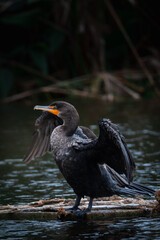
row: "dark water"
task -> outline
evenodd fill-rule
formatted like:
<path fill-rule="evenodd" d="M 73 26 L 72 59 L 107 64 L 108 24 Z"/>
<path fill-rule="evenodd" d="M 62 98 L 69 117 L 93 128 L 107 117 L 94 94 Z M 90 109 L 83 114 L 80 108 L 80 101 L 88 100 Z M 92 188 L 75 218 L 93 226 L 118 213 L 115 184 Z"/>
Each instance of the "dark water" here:
<path fill-rule="evenodd" d="M 48 154 L 42 158 L 34 160 L 28 166 L 21 161 L 26 152 L 31 141 L 32 133 L 34 129 L 33 124 L 36 118 L 39 116 L 40 112 L 33 111 L 33 106 L 26 106 L 19 104 L 4 105 L 0 107 L 1 114 L 0 135 L 1 142 L 0 147 L 0 204 L 21 204 L 42 199 L 46 199 L 58 197 L 64 198 L 74 198 L 75 196 L 72 190 L 64 180 L 50 154 Z M 69 99 L 75 105 L 79 112 L 81 119 L 80 124 L 88 126 L 98 135 L 97 120 L 103 117 L 110 118 L 114 123 L 118 123 L 120 130 L 127 139 L 128 146 L 135 158 L 137 168 L 135 180 L 139 182 L 158 189 L 160 185 L 160 106 L 159 101 L 147 101 L 137 102 L 115 103 L 109 104 L 86 99 Z M 160 218 L 136 218 L 134 219 L 113 219 L 113 221 L 79 222 L 43 221 L 9 220 L 0 221 L 0 239 L 82 239 L 160 239 Z M 45 104 L 38 102 L 34 104 Z"/>

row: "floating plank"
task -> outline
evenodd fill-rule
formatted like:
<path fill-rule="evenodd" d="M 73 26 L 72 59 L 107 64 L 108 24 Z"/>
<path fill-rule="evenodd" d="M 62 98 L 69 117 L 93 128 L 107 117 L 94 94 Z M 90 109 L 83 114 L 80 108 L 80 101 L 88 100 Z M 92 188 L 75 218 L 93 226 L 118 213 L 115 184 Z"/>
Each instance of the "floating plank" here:
<path fill-rule="evenodd" d="M 156 215 L 160 213 L 160 204 L 155 200 L 145 200 L 141 198 L 137 199 L 129 198 L 125 198 L 114 196 L 109 198 L 105 198 L 95 199 L 93 203 L 93 207 L 91 212 L 86 214 L 85 217 L 86 219 L 99 220 L 109 219 L 115 217 L 126 217 L 137 216 Z M 21 219 L 44 220 L 54 219 L 73 220 L 77 219 L 77 216 L 71 212 L 65 210 L 72 207 L 74 203 L 74 199 L 52 199 L 50 200 L 41 200 L 24 205 L 17 205 L 19 206 L 12 205 L 0 206 L 0 219 Z M 82 199 L 80 207 L 82 209 L 86 209 L 88 204 L 88 199 Z"/>

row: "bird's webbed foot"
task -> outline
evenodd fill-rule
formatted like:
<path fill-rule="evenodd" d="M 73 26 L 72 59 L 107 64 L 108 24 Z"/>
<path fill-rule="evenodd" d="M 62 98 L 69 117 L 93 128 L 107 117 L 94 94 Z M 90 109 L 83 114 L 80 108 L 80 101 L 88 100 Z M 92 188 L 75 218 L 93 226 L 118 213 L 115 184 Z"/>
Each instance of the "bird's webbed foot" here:
<path fill-rule="evenodd" d="M 82 219 L 84 219 L 86 215 L 86 213 L 91 212 L 92 206 L 93 198 L 90 198 L 90 200 L 87 208 L 84 210 L 79 209 L 79 208 L 73 212 L 76 217 Z"/>
<path fill-rule="evenodd" d="M 67 210 L 65 211 L 70 211 L 74 213 L 74 212 L 79 211 L 81 211 L 80 207 L 79 209 L 78 207 L 80 203 L 81 199 L 81 197 L 77 195 L 76 200 L 72 208 L 65 209 Z"/>
<path fill-rule="evenodd" d="M 90 197 L 90 200 L 88 206 L 85 210 L 80 210 L 82 209 L 78 208 L 79 204 L 80 204 L 81 198 L 82 197 L 78 196 L 77 195 L 76 200 L 73 207 L 71 208 L 66 209 L 67 213 L 69 211 L 73 213 L 76 217 L 81 219 L 85 218 L 86 214 L 87 213 L 91 211 L 92 207 L 93 198 Z"/>
<path fill-rule="evenodd" d="M 74 211 L 74 215 L 79 218 L 81 219 L 85 218 L 86 214 L 86 213 L 91 212 L 91 209 L 87 208 L 88 209 L 82 210 L 80 209 L 76 211 Z"/>

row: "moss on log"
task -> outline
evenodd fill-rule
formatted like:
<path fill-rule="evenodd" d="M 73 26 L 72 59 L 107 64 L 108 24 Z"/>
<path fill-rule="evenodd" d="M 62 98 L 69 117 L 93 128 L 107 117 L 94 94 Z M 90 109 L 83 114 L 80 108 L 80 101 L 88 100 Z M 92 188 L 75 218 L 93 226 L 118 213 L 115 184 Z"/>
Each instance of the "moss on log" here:
<path fill-rule="evenodd" d="M 86 219 L 99 220 L 103 220 L 118 217 L 144 216 L 149 215 L 159 215 L 160 211 L 159 203 L 155 200 L 145 200 L 141 198 L 137 199 L 129 198 L 125 198 L 114 196 L 115 197 L 95 199 L 94 202 L 92 212 L 86 214 L 85 217 Z M 21 219 L 40 220 L 44 219 L 48 220 L 53 219 L 74 220 L 78 218 L 73 213 L 69 211 L 64 210 L 73 206 L 74 200 L 72 199 L 52 199 L 50 200 L 41 200 L 24 205 L 20 205 L 16 206 L 12 205 L 0 206 L 0 219 Z M 88 199 L 83 199 L 80 204 L 81 209 L 85 209 L 88 203 Z"/>

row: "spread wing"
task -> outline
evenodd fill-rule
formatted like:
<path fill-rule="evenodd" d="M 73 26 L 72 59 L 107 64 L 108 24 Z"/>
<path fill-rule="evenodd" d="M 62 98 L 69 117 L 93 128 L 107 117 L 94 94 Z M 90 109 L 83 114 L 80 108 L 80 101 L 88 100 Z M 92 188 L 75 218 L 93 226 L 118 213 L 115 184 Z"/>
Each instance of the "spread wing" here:
<path fill-rule="evenodd" d="M 24 159 L 25 162 L 30 162 L 33 158 L 42 156 L 48 151 L 50 151 L 50 137 L 52 132 L 55 127 L 62 124 L 62 120 L 56 116 L 48 112 L 43 112 L 41 116 L 36 120 L 35 125 L 35 131 L 34 131 L 32 143 L 30 148 Z"/>
<path fill-rule="evenodd" d="M 132 156 L 126 144 L 124 137 L 121 135 L 117 126 L 106 119 L 103 119 L 99 121 L 99 127 L 100 131 L 99 136 L 98 138 L 89 142 L 87 142 L 79 143 L 75 148 L 78 150 L 82 151 L 86 151 L 87 156 L 88 156 L 92 159 L 93 159 L 98 163 L 102 164 L 104 163 L 111 167 L 113 169 L 118 173 L 121 174 L 125 174 L 129 182 L 132 181 L 134 173 L 135 168 L 135 164 Z"/>

